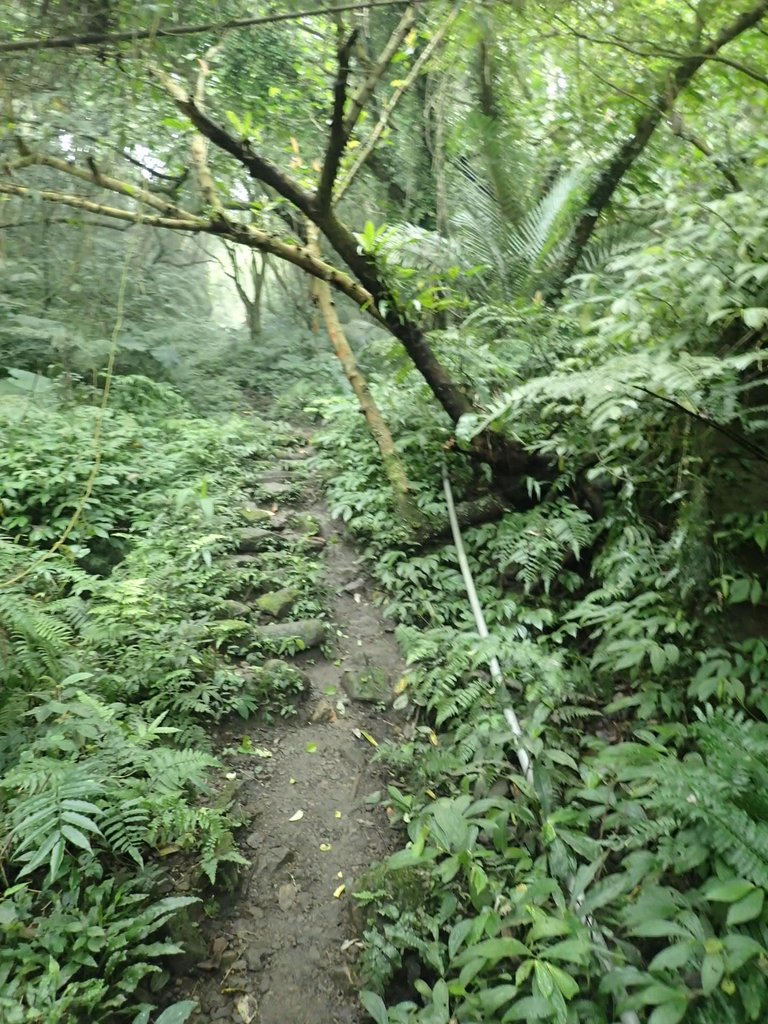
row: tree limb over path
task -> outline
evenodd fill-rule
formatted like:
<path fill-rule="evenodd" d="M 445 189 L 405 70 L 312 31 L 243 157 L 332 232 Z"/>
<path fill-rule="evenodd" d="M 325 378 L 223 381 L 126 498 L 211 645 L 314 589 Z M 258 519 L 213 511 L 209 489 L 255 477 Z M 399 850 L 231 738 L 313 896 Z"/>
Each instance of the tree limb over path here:
<path fill-rule="evenodd" d="M 0 181 L 0 193 L 34 201 L 38 200 L 59 204 L 130 224 L 151 226 L 199 234 L 207 234 L 271 254 L 298 267 L 312 276 L 327 282 L 365 309 L 375 319 L 385 327 L 384 321 L 375 308 L 372 295 L 349 275 L 344 273 L 325 261 L 312 256 L 308 249 L 287 243 L 276 236 L 249 225 L 198 216 L 179 209 L 175 215 L 162 215 L 112 206 L 92 200 L 84 196 L 50 189 L 36 189 Z"/>
<path fill-rule="evenodd" d="M 76 36 L 41 39 L 22 39 L 10 42 L 0 43 L 0 53 L 26 52 L 53 49 L 70 49 L 78 47 L 99 46 L 108 43 L 133 42 L 159 38 L 172 38 L 208 32 L 220 33 L 232 29 L 257 27 L 268 24 L 338 13 L 350 12 L 380 7 L 403 6 L 410 0 L 366 0 L 368 2 L 329 6 L 296 12 L 267 15 L 242 19 L 233 19 L 181 26 L 157 27 L 152 29 L 131 31 L 86 33 Z"/>

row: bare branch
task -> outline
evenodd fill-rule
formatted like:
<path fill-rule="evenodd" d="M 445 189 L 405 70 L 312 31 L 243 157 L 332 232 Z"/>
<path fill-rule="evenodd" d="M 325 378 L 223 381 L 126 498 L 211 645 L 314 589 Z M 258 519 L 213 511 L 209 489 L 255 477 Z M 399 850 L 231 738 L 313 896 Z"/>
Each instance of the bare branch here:
<path fill-rule="evenodd" d="M 275 255 L 280 259 L 293 264 L 312 276 L 327 282 L 350 298 L 376 320 L 386 326 L 385 322 L 376 307 L 372 294 L 348 275 L 313 255 L 307 248 L 287 243 L 275 236 L 251 226 L 186 214 L 182 217 L 167 217 L 114 207 L 92 201 L 82 196 L 64 193 L 50 189 L 40 190 L 5 182 L 0 184 L 0 193 L 28 199 L 41 199 L 46 202 L 57 203 L 117 220 L 199 234 L 207 234 Z"/>
<path fill-rule="evenodd" d="M 602 37 L 593 35 L 576 28 L 558 15 L 553 15 L 553 19 L 563 25 L 567 32 L 574 37 L 599 45 L 612 46 L 643 58 L 659 58 L 675 61 L 680 61 L 694 57 L 701 57 L 703 60 L 722 64 L 730 67 L 768 87 L 768 76 L 749 66 L 716 53 L 709 53 L 708 48 L 699 53 L 692 53 L 688 55 L 656 45 L 640 48 L 616 36 L 608 36 Z"/>
<path fill-rule="evenodd" d="M 379 81 L 385 73 L 398 49 L 415 24 L 416 19 L 414 6 L 410 5 L 403 14 L 386 45 L 361 86 L 351 101 L 350 108 L 344 123 L 344 130 L 348 139 L 356 125 L 360 115 Z"/>
<path fill-rule="evenodd" d="M 208 164 L 208 141 L 203 134 L 195 132 L 190 142 L 190 159 L 204 200 L 211 209 L 216 211 L 217 216 L 226 219 L 225 211 Z M 204 109 L 205 80 L 209 72 L 209 63 L 225 44 L 222 42 L 210 48 L 199 62 L 199 68 L 195 90 L 194 102 L 196 106 L 202 113 Z"/>
<path fill-rule="evenodd" d="M 728 58 L 718 55 L 714 55 L 708 58 L 710 61 L 722 63 L 723 65 L 731 67 L 748 77 L 749 77 L 763 85 L 768 87 L 768 76 L 767 76 L 744 64 Z"/>
<path fill-rule="evenodd" d="M 10 42 L 0 43 L 0 53 L 22 52 L 31 50 L 64 49 L 101 45 L 105 43 L 135 42 L 148 39 L 169 38 L 212 32 L 219 33 L 230 29 L 251 28 L 273 23 L 321 16 L 341 12 L 364 10 L 381 7 L 402 6 L 408 0 L 369 0 L 363 3 L 340 5 L 241 19 L 235 19 L 180 26 L 154 27 L 150 29 L 118 32 L 88 33 L 77 36 L 42 39 L 22 39 Z"/>
<path fill-rule="evenodd" d="M 333 93 L 334 97 L 331 123 L 326 153 L 323 163 L 316 195 L 317 208 L 321 211 L 327 211 L 330 206 L 333 188 L 341 159 L 348 140 L 348 135 L 345 129 L 344 112 L 350 68 L 350 56 L 357 34 L 356 29 L 339 48 L 337 57 L 338 67 Z"/>
<path fill-rule="evenodd" d="M 336 191 L 335 202 L 339 201 L 347 191 L 358 172 L 368 158 L 389 122 L 393 112 L 402 97 L 440 44 L 460 12 L 462 4 L 457 2 L 443 23 L 435 33 L 412 66 L 402 85 L 398 87 L 390 98 L 370 136 L 362 147 L 352 167 L 348 170 Z"/>
<path fill-rule="evenodd" d="M 148 166 L 121 147 L 115 145 L 114 150 L 120 154 L 125 160 L 137 167 L 150 176 L 157 179 L 167 181 L 171 183 L 169 190 L 173 191 L 181 186 L 189 173 L 185 168 L 180 175 L 175 175 L 162 172 Z M 80 138 L 86 137 L 80 134 Z M 92 138 L 92 142 L 97 140 Z"/>
<path fill-rule="evenodd" d="M 130 224 L 123 226 L 99 220 L 88 220 L 84 219 L 74 220 L 70 215 L 61 217 L 53 217 L 45 221 L 46 225 L 53 224 L 62 224 L 79 229 L 86 227 L 95 227 L 120 231 L 130 230 L 134 225 Z M 29 220 L 10 222 L 0 222 L 0 231 L 22 228 L 39 227 L 41 222 L 39 216 Z"/>
<path fill-rule="evenodd" d="M 718 157 L 706 141 L 694 133 L 684 122 L 680 114 L 673 110 L 668 118 L 669 128 L 674 135 L 687 142 L 704 155 L 718 170 L 728 182 L 732 191 L 741 191 L 740 183 L 726 162 Z"/>
<path fill-rule="evenodd" d="M 47 189 L 40 190 L 5 182 L 0 182 L 0 194 L 12 195 L 22 198 L 39 198 L 47 202 L 53 202 L 135 224 L 141 224 L 195 232 L 207 230 L 208 222 L 201 218 L 197 218 L 180 210 L 184 215 L 176 217 L 148 214 L 141 211 L 113 207 L 93 201 L 81 195 L 63 193 L 55 190 Z"/>
<path fill-rule="evenodd" d="M 186 215 L 185 211 L 169 201 L 139 187 L 101 173 L 94 163 L 89 169 L 82 168 L 71 162 L 40 152 L 28 152 L 17 160 L 6 163 L 2 169 L 11 174 L 15 171 L 31 166 L 45 166 L 100 187 L 125 196 L 161 212 L 166 216 L 181 217 Z"/>

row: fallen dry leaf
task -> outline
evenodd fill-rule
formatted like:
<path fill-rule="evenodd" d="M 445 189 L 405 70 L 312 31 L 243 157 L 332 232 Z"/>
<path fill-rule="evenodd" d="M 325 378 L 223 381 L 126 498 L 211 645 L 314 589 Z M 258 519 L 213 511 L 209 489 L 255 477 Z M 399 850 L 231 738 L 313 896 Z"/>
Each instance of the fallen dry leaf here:
<path fill-rule="evenodd" d="M 250 1024 L 255 1020 L 258 1009 L 257 1001 L 250 995 L 245 994 L 239 997 L 235 1002 L 235 1006 L 239 1017 L 243 1024 Z"/>

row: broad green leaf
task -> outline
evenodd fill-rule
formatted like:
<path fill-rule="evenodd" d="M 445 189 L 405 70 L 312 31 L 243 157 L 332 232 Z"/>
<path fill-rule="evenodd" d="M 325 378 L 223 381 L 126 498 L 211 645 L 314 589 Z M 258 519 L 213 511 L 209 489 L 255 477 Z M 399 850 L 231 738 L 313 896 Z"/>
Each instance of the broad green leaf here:
<path fill-rule="evenodd" d="M 754 890 L 754 885 L 747 880 L 734 878 L 724 882 L 708 885 L 705 889 L 705 898 L 711 901 L 718 902 L 735 903 Z"/>
<path fill-rule="evenodd" d="M 550 760 L 558 764 L 571 768 L 578 772 L 578 765 L 573 756 L 562 750 L 550 748 L 545 751 L 546 756 Z"/>
<path fill-rule="evenodd" d="M 549 1001 L 539 996 L 530 996 L 519 1000 L 507 1011 L 502 1019 L 502 1024 L 508 1024 L 513 1021 L 551 1019 L 552 1015 L 552 1008 Z"/>
<path fill-rule="evenodd" d="M 587 938 L 570 938 L 546 947 L 539 952 L 539 956 L 543 959 L 550 960 L 554 959 L 577 964 L 586 964 L 589 960 L 591 953 L 591 946 Z"/>
<path fill-rule="evenodd" d="M 473 958 L 484 958 L 487 962 L 494 963 L 507 958 L 518 958 L 522 956 L 530 956 L 530 951 L 523 943 L 516 939 L 509 937 L 499 937 L 481 941 L 465 950 L 454 962 L 457 967 Z"/>
<path fill-rule="evenodd" d="M 725 968 L 725 963 L 721 954 L 717 953 L 706 953 L 703 959 L 701 970 L 701 983 L 703 991 L 706 995 L 710 995 L 715 989 L 722 978 Z"/>
<path fill-rule="evenodd" d="M 762 889 L 756 889 L 737 902 L 732 904 L 729 908 L 726 919 L 726 925 L 731 926 L 750 921 L 760 916 L 763 908 L 765 894 Z"/>
<path fill-rule="evenodd" d="M 647 967 L 650 972 L 668 969 L 675 970 L 680 968 L 690 960 L 696 948 L 696 943 L 691 941 L 672 944 L 655 955 Z"/>
<path fill-rule="evenodd" d="M 164 1010 L 153 1024 L 184 1024 L 198 1005 L 196 1001 L 188 1000 L 184 1000 L 173 1004 Z"/>
<path fill-rule="evenodd" d="M 89 852 L 92 850 L 90 842 L 86 835 L 81 831 L 68 824 L 61 824 L 61 834 L 74 845 Z"/>
<path fill-rule="evenodd" d="M 526 936 L 527 941 L 532 942 L 542 938 L 551 938 L 570 934 L 571 928 L 566 922 L 559 918 L 547 916 L 537 917 Z"/>
<path fill-rule="evenodd" d="M 493 1012 L 497 1011 L 508 1002 L 515 998 L 518 992 L 518 988 L 511 984 L 505 984 L 490 988 L 484 989 L 477 995 L 478 1002 L 484 1011 L 489 1012 Z"/>
<path fill-rule="evenodd" d="M 688 1007 L 688 1000 L 680 996 L 676 996 L 675 998 L 656 1007 L 648 1019 L 648 1024 L 678 1024 L 685 1017 Z"/>
<path fill-rule="evenodd" d="M 432 991 L 432 996 L 433 1002 L 437 1010 L 441 1012 L 447 1018 L 449 1011 L 449 993 L 447 984 L 444 979 L 440 978 L 436 982 Z"/>
<path fill-rule="evenodd" d="M 562 969 L 552 964 L 547 964 L 546 969 L 551 975 L 560 993 L 568 1000 L 574 997 L 579 991 L 579 985 L 573 977 Z"/>
<path fill-rule="evenodd" d="M 768 308 L 764 307 L 747 307 L 742 310 L 742 317 L 746 325 L 753 329 L 760 329 L 768 323 Z"/>
<path fill-rule="evenodd" d="M 360 1000 L 369 1015 L 376 1024 L 388 1024 L 388 1013 L 385 1004 L 379 995 L 369 990 L 362 990 L 360 993 Z"/>
<path fill-rule="evenodd" d="M 737 969 L 754 957 L 765 953 L 764 947 L 750 936 L 738 934 L 732 934 L 724 936 L 723 943 L 726 959 L 726 967 L 729 973 L 733 974 Z"/>
<path fill-rule="evenodd" d="M 621 873 L 608 876 L 590 887 L 585 894 L 581 909 L 582 914 L 589 914 L 597 909 L 613 902 L 629 887 L 630 881 L 626 875 Z"/>
<path fill-rule="evenodd" d="M 640 994 L 641 1003 L 648 1005 L 652 1005 L 666 1003 L 679 999 L 681 995 L 680 990 L 676 987 L 659 982 L 657 982 L 645 987 Z"/>
<path fill-rule="evenodd" d="M 539 990 L 544 997 L 548 999 L 552 996 L 555 988 L 555 983 L 551 974 L 547 969 L 547 965 L 538 960 L 534 961 L 534 975 Z"/>
<path fill-rule="evenodd" d="M 448 948 L 449 958 L 452 960 L 475 924 L 475 919 L 469 918 L 455 922 L 451 929 L 448 939 Z"/>

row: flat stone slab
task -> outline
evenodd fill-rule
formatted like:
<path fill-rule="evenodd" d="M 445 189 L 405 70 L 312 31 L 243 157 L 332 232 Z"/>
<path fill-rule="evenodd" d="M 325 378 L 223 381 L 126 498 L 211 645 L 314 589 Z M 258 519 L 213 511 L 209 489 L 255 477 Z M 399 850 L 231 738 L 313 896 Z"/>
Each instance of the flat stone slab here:
<path fill-rule="evenodd" d="M 270 521 L 273 517 L 273 513 L 266 509 L 261 508 L 252 503 L 248 503 L 239 509 L 242 519 L 249 523 L 264 523 Z"/>
<path fill-rule="evenodd" d="M 259 483 L 259 489 L 266 494 L 273 496 L 279 496 L 284 495 L 293 491 L 295 485 L 277 480 L 265 480 Z"/>
<path fill-rule="evenodd" d="M 342 676 L 342 686 L 350 698 L 358 701 L 375 703 L 390 702 L 392 698 L 392 687 L 386 673 L 382 670 L 374 667 L 369 670 L 358 673 L 345 671 Z"/>

